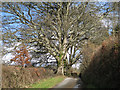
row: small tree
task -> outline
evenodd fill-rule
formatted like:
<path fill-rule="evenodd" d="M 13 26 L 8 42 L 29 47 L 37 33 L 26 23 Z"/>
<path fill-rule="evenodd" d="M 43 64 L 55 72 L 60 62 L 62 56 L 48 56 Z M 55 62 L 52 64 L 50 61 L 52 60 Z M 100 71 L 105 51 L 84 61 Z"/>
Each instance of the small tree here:
<path fill-rule="evenodd" d="M 16 54 L 14 58 L 12 60 L 11 58 L 11 63 L 13 61 L 17 63 L 19 65 L 23 67 L 25 67 L 25 64 L 30 64 L 30 60 L 29 62 L 30 58 L 27 48 L 26 50 L 26 47 L 23 43 L 22 46 L 20 49 L 21 50 L 16 50 Z"/>

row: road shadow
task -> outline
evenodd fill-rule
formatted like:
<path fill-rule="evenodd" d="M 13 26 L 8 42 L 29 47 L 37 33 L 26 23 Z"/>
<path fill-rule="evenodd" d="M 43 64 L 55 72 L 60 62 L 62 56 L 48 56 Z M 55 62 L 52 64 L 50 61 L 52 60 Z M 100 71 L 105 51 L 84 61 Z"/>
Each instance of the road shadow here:
<path fill-rule="evenodd" d="M 73 88 L 84 88 L 84 85 L 81 79 L 81 78 L 78 77 L 78 79 L 76 83 L 76 86 Z"/>

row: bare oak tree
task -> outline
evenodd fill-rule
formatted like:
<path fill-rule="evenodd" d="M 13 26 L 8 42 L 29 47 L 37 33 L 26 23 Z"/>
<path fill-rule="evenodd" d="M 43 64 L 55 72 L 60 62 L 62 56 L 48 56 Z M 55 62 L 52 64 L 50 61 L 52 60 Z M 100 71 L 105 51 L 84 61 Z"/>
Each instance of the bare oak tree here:
<path fill-rule="evenodd" d="M 80 59 L 82 53 L 81 50 L 82 45 L 84 45 L 85 41 L 89 39 L 93 33 L 98 32 L 101 27 L 101 21 L 103 18 L 108 12 L 104 13 L 103 15 L 99 15 L 99 13 L 103 6 L 100 6 L 99 3 L 79 2 L 75 3 L 71 2 L 64 2 L 50 3 L 46 2 L 38 3 L 29 3 L 31 2 L 26 3 L 20 2 L 22 3 L 17 3 L 13 2 L 15 3 L 3 3 L 3 12 L 6 13 L 12 14 L 14 18 L 9 18 L 11 19 L 10 22 L 5 19 L 5 21 L 3 18 L 3 26 L 9 24 L 18 23 L 22 23 L 23 26 L 24 24 L 26 28 L 25 31 L 30 38 L 26 39 L 26 41 L 30 43 L 37 42 L 37 44 L 42 45 L 48 53 L 49 53 L 57 60 L 58 70 L 58 74 L 59 72 L 63 74 L 64 74 L 64 69 L 69 68 Z M 13 35 L 15 40 L 15 36 L 17 40 L 17 35 L 14 34 L 17 32 L 21 32 L 19 28 L 17 29 L 16 27 L 16 31 L 10 33 Z M 69 60 L 67 58 L 67 54 L 69 54 Z M 8 35 L 7 33 L 6 37 Z"/>

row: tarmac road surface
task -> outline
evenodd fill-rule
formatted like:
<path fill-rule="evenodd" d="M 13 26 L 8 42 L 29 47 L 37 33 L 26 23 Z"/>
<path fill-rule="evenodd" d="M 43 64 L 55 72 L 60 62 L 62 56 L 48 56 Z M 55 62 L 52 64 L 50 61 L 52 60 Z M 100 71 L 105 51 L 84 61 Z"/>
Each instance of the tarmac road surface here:
<path fill-rule="evenodd" d="M 67 78 L 60 83 L 54 87 L 53 88 L 52 90 L 54 90 L 54 88 L 80 88 L 80 81 L 82 83 L 79 78 L 74 78 L 68 77 L 70 78 Z M 79 84 L 78 82 L 79 80 Z"/>

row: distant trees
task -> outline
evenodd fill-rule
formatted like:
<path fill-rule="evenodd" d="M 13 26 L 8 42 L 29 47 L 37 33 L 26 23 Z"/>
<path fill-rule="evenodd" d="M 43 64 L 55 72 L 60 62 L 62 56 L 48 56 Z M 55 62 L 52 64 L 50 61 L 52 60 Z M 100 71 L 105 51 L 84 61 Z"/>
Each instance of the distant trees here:
<path fill-rule="evenodd" d="M 120 8 L 119 2 L 115 2 L 109 3 L 111 2 L 107 3 L 108 5 L 108 9 L 107 7 L 106 11 L 110 11 L 111 12 L 107 15 L 106 19 L 106 23 L 108 30 L 110 30 L 112 35 L 115 36 L 117 32 L 118 33 L 117 31 L 116 33 L 116 28 L 119 24 L 119 10 L 120 12 L 119 8 Z"/>

